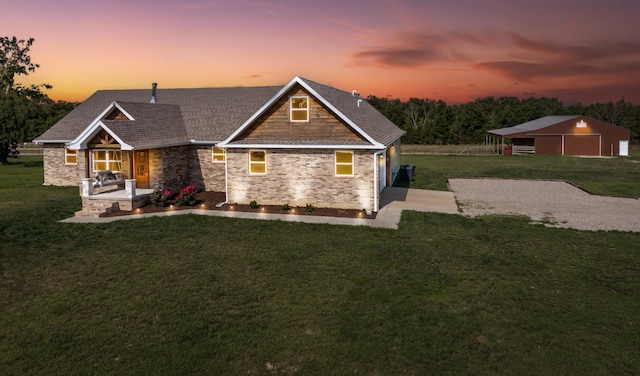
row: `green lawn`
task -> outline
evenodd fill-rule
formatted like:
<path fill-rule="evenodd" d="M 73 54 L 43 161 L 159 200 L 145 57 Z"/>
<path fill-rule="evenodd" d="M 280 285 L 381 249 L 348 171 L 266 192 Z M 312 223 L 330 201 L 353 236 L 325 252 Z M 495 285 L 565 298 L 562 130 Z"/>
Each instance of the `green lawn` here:
<path fill-rule="evenodd" d="M 596 158 L 584 158 L 564 156 L 548 156 L 540 155 L 536 156 L 520 155 L 509 156 L 427 155 L 410 154 L 402 156 L 402 164 L 409 164 L 417 166 L 415 180 L 409 185 L 413 188 L 446 190 L 446 178 L 489 177 L 519 179 L 552 179 L 569 181 L 594 194 L 627 197 L 640 197 L 640 157 Z M 640 155 L 640 148 L 634 147 L 631 151 L 636 156 Z M 406 182 L 399 182 L 395 185 L 408 186 Z"/>
<path fill-rule="evenodd" d="M 487 217 L 471 219 L 456 215 L 404 212 L 399 230 L 232 219 L 191 215 L 115 222 L 108 224 L 64 224 L 56 222 L 81 208 L 77 188 L 42 187 L 42 163 L 34 156 L 0 168 L 0 375 L 149 375 L 260 375 L 283 374 L 320 375 L 529 374 L 533 375 L 630 374 L 640 373 L 640 233 L 584 232 L 533 225 L 518 217 Z M 414 160 L 421 174 L 415 184 L 427 184 L 447 163 L 457 177 L 503 173 L 506 159 L 488 157 L 440 159 L 436 155 Z M 521 167 L 540 172 L 545 169 L 533 158 L 522 158 Z M 592 173 L 588 163 L 571 173 L 586 181 Z M 610 168 L 627 170 L 622 161 Z M 597 167 L 601 160 L 587 160 Z"/>

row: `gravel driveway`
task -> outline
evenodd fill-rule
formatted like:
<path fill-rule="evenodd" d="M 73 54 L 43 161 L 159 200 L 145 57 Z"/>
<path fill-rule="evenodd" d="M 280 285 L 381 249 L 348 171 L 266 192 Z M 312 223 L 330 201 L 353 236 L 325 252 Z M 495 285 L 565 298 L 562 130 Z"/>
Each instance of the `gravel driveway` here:
<path fill-rule="evenodd" d="M 464 215 L 473 216 L 492 214 L 509 215 L 523 215 L 551 226 L 587 230 L 611 230 L 640 232 L 640 199 L 630 198 L 621 198 L 592 195 L 566 182 L 533 180 L 477 179 L 449 179 L 449 185 L 454 194 L 456 200 Z"/>

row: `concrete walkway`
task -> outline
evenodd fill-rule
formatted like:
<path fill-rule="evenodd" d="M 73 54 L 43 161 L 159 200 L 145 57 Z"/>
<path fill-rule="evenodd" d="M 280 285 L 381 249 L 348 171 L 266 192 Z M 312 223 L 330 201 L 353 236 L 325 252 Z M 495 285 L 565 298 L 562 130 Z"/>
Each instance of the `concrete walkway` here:
<path fill-rule="evenodd" d="M 381 207 L 372 226 L 397 229 L 401 216 L 403 210 L 409 210 L 421 212 L 434 212 L 450 214 L 459 214 L 458 209 L 453 192 L 443 191 L 426 190 L 394 187 L 386 187 L 381 195 L 380 202 Z"/>
<path fill-rule="evenodd" d="M 412 189 L 396 187 L 386 187 L 382 193 L 380 199 L 381 208 L 375 219 L 366 219 L 302 215 L 260 213 L 238 212 L 214 210 L 192 209 L 143 214 L 136 214 L 125 216 L 97 218 L 81 217 L 73 217 L 60 221 L 66 223 L 106 223 L 119 220 L 136 219 L 159 216 L 166 216 L 192 214 L 236 218 L 270 220 L 278 220 L 296 222 L 343 225 L 356 225 L 382 228 L 397 229 L 403 209 L 424 212 L 436 212 L 452 214 L 460 214 L 452 192 Z"/>

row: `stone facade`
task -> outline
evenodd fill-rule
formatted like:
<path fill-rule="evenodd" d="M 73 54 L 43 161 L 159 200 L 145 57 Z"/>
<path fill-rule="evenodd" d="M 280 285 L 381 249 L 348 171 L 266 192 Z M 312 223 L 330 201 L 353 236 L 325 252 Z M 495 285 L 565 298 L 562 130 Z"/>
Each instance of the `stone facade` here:
<path fill-rule="evenodd" d="M 371 151 L 354 151 L 354 176 L 335 176 L 335 150 L 266 149 L 266 175 L 249 175 L 249 150 L 243 149 L 227 149 L 228 174 L 228 202 L 246 204 L 253 200 L 266 205 L 281 205 L 287 203 L 292 206 L 304 206 L 308 204 L 319 207 L 374 210 L 374 192 L 379 188 L 374 169 L 374 157 Z"/>
<path fill-rule="evenodd" d="M 44 177 L 44 185 L 65 186 L 81 186 L 81 181 L 79 175 L 79 168 L 85 163 L 79 163 L 84 159 L 84 155 L 78 155 L 78 165 L 69 165 L 65 164 L 65 148 L 63 144 L 45 144 L 43 151 Z"/>
<path fill-rule="evenodd" d="M 226 188 L 225 179 L 225 162 L 214 162 L 212 156 L 212 146 L 197 146 L 190 149 L 189 170 L 189 184 L 194 184 L 198 189 L 210 191 L 224 192 Z"/>
<path fill-rule="evenodd" d="M 175 192 L 189 184 L 189 156 L 190 154 L 188 145 L 187 146 L 174 147 L 158 149 L 149 149 L 150 188 L 158 186 Z"/>
<path fill-rule="evenodd" d="M 82 210 L 75 213 L 75 216 L 92 217 L 99 217 L 109 213 L 115 210 L 121 210 L 130 211 L 143 206 L 148 202 L 148 196 L 138 197 L 134 199 L 99 199 L 95 197 L 82 197 Z"/>
<path fill-rule="evenodd" d="M 211 146 L 181 146 L 149 150 L 150 188 L 158 186 L 175 192 L 191 183 L 201 190 L 224 192 L 228 190 L 228 201 L 246 204 L 253 200 L 266 205 L 281 205 L 287 203 L 292 206 L 303 206 L 310 204 L 316 207 L 375 210 L 375 192 L 379 191 L 379 181 L 374 166 L 374 155 L 372 150 L 361 151 L 353 150 L 354 156 L 353 176 L 335 176 L 335 150 L 313 149 L 266 149 L 266 175 L 249 175 L 249 149 L 227 149 L 226 162 L 213 162 Z M 55 148 L 48 146 L 44 149 L 45 159 L 45 184 L 56 185 L 80 185 L 82 179 L 87 177 L 89 159 L 85 151 L 78 151 L 78 165 L 64 165 L 64 147 Z M 83 199 L 83 204 L 90 211 L 104 211 L 104 206 L 92 199 Z M 118 201 L 119 207 L 125 211 L 137 206 Z M 398 162 L 392 161 L 392 170 Z M 399 152 L 399 142 L 394 154 Z"/>

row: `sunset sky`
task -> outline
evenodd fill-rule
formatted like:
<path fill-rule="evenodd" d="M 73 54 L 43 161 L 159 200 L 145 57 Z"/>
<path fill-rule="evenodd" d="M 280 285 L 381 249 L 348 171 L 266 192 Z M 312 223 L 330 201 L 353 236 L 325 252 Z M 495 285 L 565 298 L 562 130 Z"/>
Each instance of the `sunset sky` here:
<path fill-rule="evenodd" d="M 411 97 L 441 99 L 449 103 L 462 103 L 486 96 L 555 97 L 566 103 L 627 100 L 640 105 L 640 0 L 546 0 L 528 1 L 506 0 L 365 0 L 280 1 L 238 0 L 1 0 L 0 36 L 36 39 L 30 56 L 40 67 L 35 73 L 17 80 L 22 83 L 49 83 L 55 87 L 47 92 L 52 99 L 81 101 L 99 89 L 150 88 L 153 81 L 161 88 L 282 85 L 297 75 L 349 91 L 356 89 L 364 96 L 372 95 L 405 100 Z"/>

